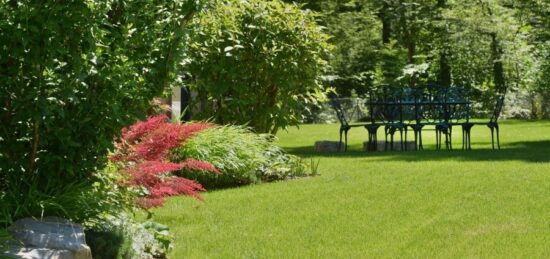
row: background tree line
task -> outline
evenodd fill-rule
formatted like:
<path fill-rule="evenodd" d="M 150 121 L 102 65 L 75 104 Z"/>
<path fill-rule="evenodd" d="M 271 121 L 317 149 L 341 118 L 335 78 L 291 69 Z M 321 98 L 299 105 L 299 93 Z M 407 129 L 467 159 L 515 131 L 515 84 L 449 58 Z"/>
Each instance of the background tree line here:
<path fill-rule="evenodd" d="M 550 32 L 550 0 L 513 1 L 509 0 L 302 0 L 286 0 L 300 4 L 303 8 L 315 10 L 321 14 L 318 21 L 332 37 L 330 41 L 335 45 L 330 61 L 329 84 L 335 87 L 341 95 L 364 94 L 370 87 L 389 84 L 414 87 L 422 84 L 455 85 L 469 88 L 475 101 L 487 111 L 491 108 L 495 90 L 504 87 L 508 87 L 507 115 L 525 118 L 550 118 L 549 94 L 550 82 L 547 78 L 550 72 Z"/>

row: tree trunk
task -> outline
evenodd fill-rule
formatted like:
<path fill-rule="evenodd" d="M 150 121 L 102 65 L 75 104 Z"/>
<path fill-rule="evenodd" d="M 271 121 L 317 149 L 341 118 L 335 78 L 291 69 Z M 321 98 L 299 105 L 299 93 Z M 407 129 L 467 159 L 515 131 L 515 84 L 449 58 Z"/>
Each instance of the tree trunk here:
<path fill-rule="evenodd" d="M 440 52 L 439 68 L 438 79 L 438 84 L 442 86 L 450 86 L 452 82 L 451 81 L 451 65 L 450 67 L 448 56 L 445 49 L 442 49 Z"/>
<path fill-rule="evenodd" d="M 452 69 L 450 63 L 449 57 L 450 49 L 448 45 L 448 37 L 446 29 L 441 27 L 435 27 L 435 31 L 437 34 L 437 36 L 440 40 L 441 48 L 439 52 L 439 72 L 437 77 L 437 81 L 440 86 L 450 86 L 452 83 Z M 438 0 L 436 5 L 437 13 L 436 20 L 440 22 L 443 21 L 442 9 L 446 7 L 446 0 Z"/>
<path fill-rule="evenodd" d="M 498 92 L 502 91 L 506 88 L 506 84 L 504 70 L 503 66 L 502 57 L 503 52 L 497 37 L 496 33 L 491 33 L 491 41 L 492 39 L 491 45 L 493 61 L 493 72 L 495 88 Z"/>

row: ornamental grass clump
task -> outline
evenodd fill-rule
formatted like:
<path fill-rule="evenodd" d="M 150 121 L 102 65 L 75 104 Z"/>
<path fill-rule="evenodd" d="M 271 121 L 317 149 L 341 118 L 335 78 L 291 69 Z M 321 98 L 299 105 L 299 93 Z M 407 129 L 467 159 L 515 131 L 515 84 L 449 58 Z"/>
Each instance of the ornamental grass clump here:
<path fill-rule="evenodd" d="M 168 122 L 168 117 L 160 115 L 143 122 L 139 122 L 122 130 L 122 138 L 116 143 L 117 149 L 111 160 L 119 164 L 122 172 L 128 176 L 125 184 L 130 186 L 141 187 L 143 191 L 141 197 L 136 199 L 137 204 L 144 208 L 158 207 L 163 205 L 165 196 L 186 195 L 201 199 L 199 192 L 204 190 L 201 184 L 195 181 L 174 175 L 173 172 L 183 170 L 198 172 L 221 173 L 218 169 L 210 163 L 191 158 L 182 160 L 176 163 L 170 162 L 167 156 L 170 150 L 179 146 L 192 136 L 213 126 L 213 124 L 203 122 L 184 124 L 173 124 Z"/>
<path fill-rule="evenodd" d="M 223 174 L 206 174 L 193 170 L 181 169 L 179 175 L 196 180 L 208 188 L 219 188 L 243 185 L 265 181 L 270 181 L 308 175 L 308 168 L 299 157 L 288 154 L 274 144 L 272 135 L 264 134 L 255 134 L 245 127 L 229 125 L 209 128 L 195 135 L 178 147 L 172 150 L 169 156 L 171 161 L 176 163 L 190 159 L 194 159 L 208 162 L 220 170 Z"/>

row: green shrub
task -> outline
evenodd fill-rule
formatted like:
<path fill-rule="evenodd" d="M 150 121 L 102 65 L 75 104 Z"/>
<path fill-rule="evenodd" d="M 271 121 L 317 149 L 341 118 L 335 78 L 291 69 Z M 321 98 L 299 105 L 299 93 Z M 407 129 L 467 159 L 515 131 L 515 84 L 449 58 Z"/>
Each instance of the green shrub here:
<path fill-rule="evenodd" d="M 8 191 L 3 194 L 0 193 L 0 200 L 1 204 L 0 211 L 2 218 L 0 224 L 7 225 L 12 221 L 25 215 L 36 215 L 36 217 L 46 216 L 59 216 L 78 223 L 84 223 L 88 221 L 92 221 L 105 214 L 116 214 L 124 211 L 128 211 L 133 207 L 131 190 L 118 184 L 122 179 L 116 168 L 110 165 L 108 167 L 93 174 L 90 178 L 90 182 L 86 181 L 78 183 L 68 183 L 64 185 L 60 185 L 48 194 L 42 193 L 35 183 L 20 190 L 27 190 L 24 192 L 16 192 L 18 186 L 12 186 Z M 42 183 L 42 185 L 47 185 L 50 183 Z M 26 184 L 22 182 L 19 184 Z"/>
<path fill-rule="evenodd" d="M 109 216 L 105 218 L 102 224 L 95 225 L 93 228 L 86 230 L 86 241 L 92 251 L 93 258 L 100 259 L 125 259 L 142 258 L 140 259 L 166 258 L 166 254 L 171 248 L 171 244 L 173 237 L 169 235 L 167 226 L 153 222 L 137 223 L 131 217 L 126 214 L 121 214 L 116 216 Z"/>
<path fill-rule="evenodd" d="M 188 45 L 186 52 L 187 59 L 183 69 L 193 76 L 190 86 L 199 92 L 199 101 L 210 101 L 214 105 L 203 105 L 202 118 L 213 118 L 216 122 L 224 124 L 230 123 L 249 126 L 257 132 L 274 134 L 279 128 L 298 124 L 302 119 L 302 103 L 315 102 L 324 90 L 318 78 L 326 71 L 328 54 L 330 47 L 327 42 L 329 38 L 316 23 L 314 14 L 309 11 L 301 11 L 298 5 L 282 3 L 278 0 L 269 1 L 261 0 L 214 0 L 212 8 L 206 9 L 197 16 L 197 25 L 191 35 L 193 43 Z"/>
<path fill-rule="evenodd" d="M 304 176 L 309 174 L 307 166 L 297 157 L 286 153 L 274 144 L 272 135 L 256 134 L 245 127 L 239 126 L 223 126 L 206 130 L 192 137 L 178 148 L 171 151 L 171 159 L 174 163 L 189 158 L 206 161 L 210 163 L 220 170 L 223 174 L 211 174 L 195 172 L 182 171 L 183 176 L 196 180 L 208 188 L 216 188 L 243 185 L 265 181 L 270 181 L 289 178 L 297 176 Z"/>
<path fill-rule="evenodd" d="M 308 176 L 312 175 L 316 173 L 302 161 L 302 159 L 294 155 L 288 154 L 277 146 L 270 143 L 266 148 L 264 152 L 265 162 L 262 166 L 258 168 L 257 173 L 258 177 L 263 181 L 272 181 Z"/>
<path fill-rule="evenodd" d="M 5 249 L 6 243 L 7 242 L 12 238 L 10 234 L 8 233 L 7 229 L 3 228 L 0 227 L 0 252 L 4 250 L 2 249 Z"/>
<path fill-rule="evenodd" d="M 147 1 L 110 1 L 88 0 L 63 2 L 23 1 L 2 1 L 0 11 L 0 104 L 0 189 L 5 191 L 0 210 L 2 223 L 26 216 L 57 215 L 72 211 L 82 197 L 78 194 L 82 189 L 87 190 L 94 180 L 91 174 L 106 164 L 107 151 L 113 147 L 113 138 L 120 134 L 120 129 L 144 115 L 152 98 L 161 94 L 173 82 L 175 69 L 186 31 L 186 24 L 201 1 L 193 0 Z M 6 210 L 10 215 L 3 215 Z"/>

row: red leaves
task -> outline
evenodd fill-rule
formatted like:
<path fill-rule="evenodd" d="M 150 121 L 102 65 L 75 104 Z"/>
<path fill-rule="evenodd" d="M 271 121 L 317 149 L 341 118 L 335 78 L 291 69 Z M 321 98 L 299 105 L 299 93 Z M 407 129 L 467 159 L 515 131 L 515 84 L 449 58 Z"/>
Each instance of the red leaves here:
<path fill-rule="evenodd" d="M 204 123 L 182 124 L 177 124 L 163 123 L 154 128 L 147 134 L 142 136 L 142 141 L 135 146 L 135 154 L 138 156 L 133 159 L 158 160 L 164 158 L 170 149 L 179 146 L 186 139 L 198 132 L 213 126 L 210 124 Z M 132 137 L 137 134 L 131 134 Z"/>
<path fill-rule="evenodd" d="M 205 189 L 195 181 L 172 175 L 174 171 L 184 170 L 202 171 L 220 173 L 214 166 L 207 162 L 192 159 L 179 163 L 170 163 L 167 158 L 170 149 L 180 146 L 186 139 L 203 130 L 215 126 L 209 123 L 175 124 L 168 123 L 168 118 L 164 114 L 151 118 L 144 122 L 139 122 L 122 130 L 122 139 L 117 144 L 117 152 L 111 157 L 112 161 L 122 162 L 125 171 L 129 176 L 128 184 L 132 186 L 143 186 L 149 191 L 148 195 L 135 200 L 139 205 L 146 208 L 163 206 L 165 196 L 187 195 L 202 199 L 199 193 Z"/>
<path fill-rule="evenodd" d="M 122 129 L 122 136 L 124 140 L 128 141 L 132 141 L 136 140 L 140 138 L 154 129 L 158 127 L 162 124 L 166 124 L 169 119 L 166 115 L 159 115 L 151 118 L 146 121 L 142 121 L 135 124 L 127 128 Z"/>

